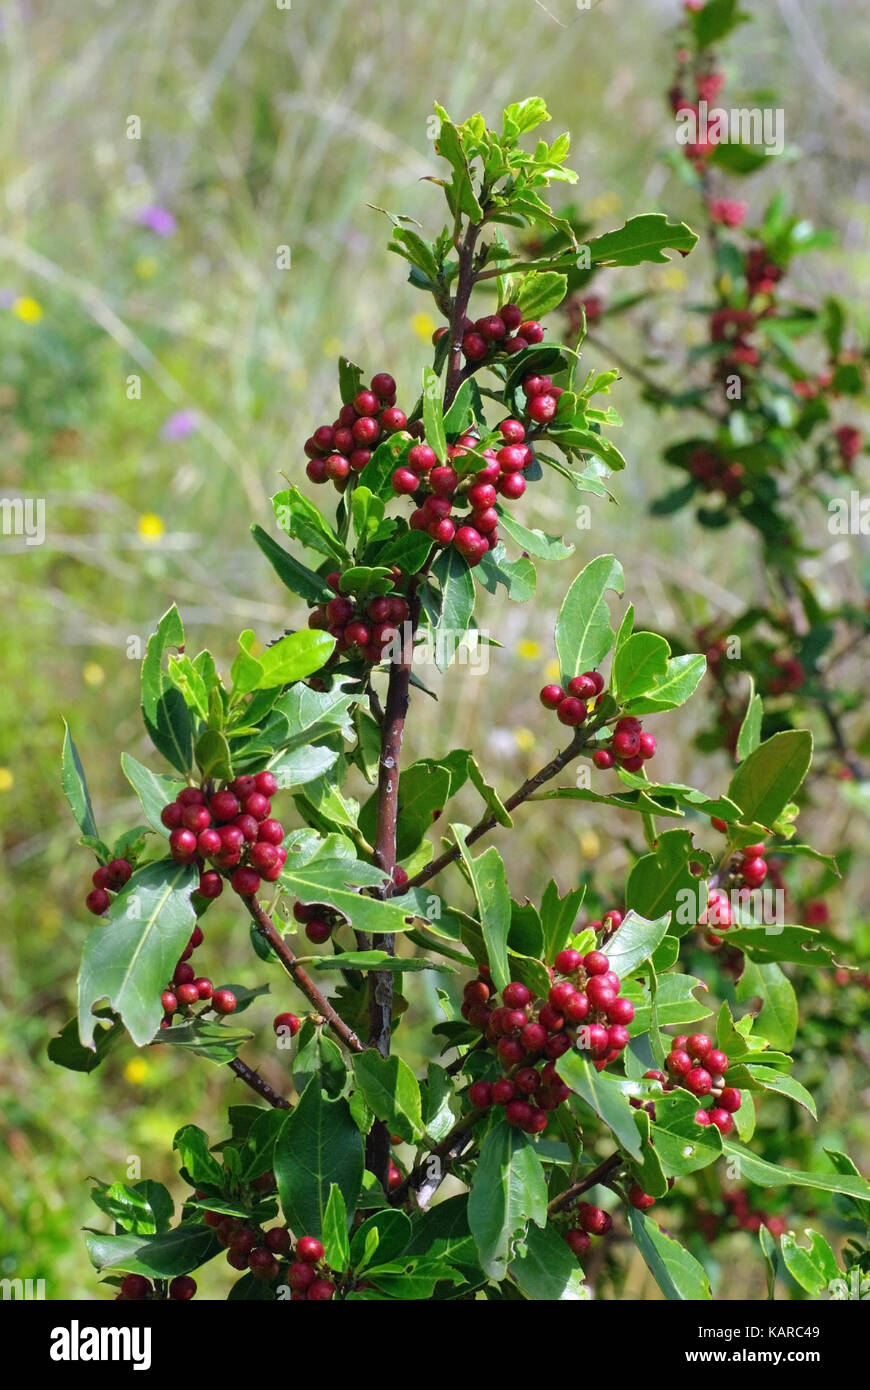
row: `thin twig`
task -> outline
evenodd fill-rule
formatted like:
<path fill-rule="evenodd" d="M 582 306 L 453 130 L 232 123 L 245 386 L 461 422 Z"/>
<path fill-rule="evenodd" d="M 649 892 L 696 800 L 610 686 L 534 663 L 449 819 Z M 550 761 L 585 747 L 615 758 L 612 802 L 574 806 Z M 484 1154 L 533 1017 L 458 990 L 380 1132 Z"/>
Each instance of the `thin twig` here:
<path fill-rule="evenodd" d="M 622 1154 L 616 1152 L 603 1161 L 584 1178 L 571 1186 L 551 1201 L 548 1205 L 548 1215 L 552 1215 L 571 1205 L 585 1191 L 602 1182 L 624 1163 L 624 1158 Z"/>
<path fill-rule="evenodd" d="M 254 1091 L 267 1101 L 272 1107 L 287 1110 L 292 1108 L 289 1102 L 282 1096 L 256 1071 L 238 1058 L 234 1058 L 228 1065 L 230 1069 Z"/>

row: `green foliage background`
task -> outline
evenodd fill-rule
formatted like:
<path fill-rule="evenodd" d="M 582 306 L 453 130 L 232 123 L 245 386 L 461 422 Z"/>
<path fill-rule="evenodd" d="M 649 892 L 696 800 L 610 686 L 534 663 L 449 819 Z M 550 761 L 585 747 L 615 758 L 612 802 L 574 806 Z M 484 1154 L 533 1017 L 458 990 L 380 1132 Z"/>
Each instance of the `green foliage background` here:
<path fill-rule="evenodd" d="M 260 0 L 195 7 L 169 0 L 147 7 L 93 1 L 61 12 L 5 6 L 0 51 L 5 212 L 0 240 L 0 439 L 4 494 L 46 498 L 47 538 L 40 548 L 4 536 L 0 622 L 3 841 L 0 1060 L 5 1079 L 0 1135 L 12 1158 L 0 1167 L 0 1275 L 46 1277 L 49 1298 L 94 1297 L 96 1285 L 77 1229 L 92 1218 L 85 1178 L 123 1179 L 137 1155 L 144 1174 L 173 1184 L 172 1133 L 188 1120 L 211 1128 L 232 1084 L 207 1063 L 120 1048 L 95 1081 L 51 1066 L 45 1040 L 70 1017 L 89 871 L 58 785 L 61 705 L 71 716 L 104 834 L 118 833 L 138 817 L 118 762 L 122 747 L 156 767 L 138 720 L 138 647 L 175 599 L 192 641 L 230 657 L 240 627 L 279 632 L 301 619 L 247 535 L 251 519 L 269 526 L 269 495 L 303 471 L 302 440 L 336 409 L 335 358 L 343 350 L 369 370 L 390 369 L 408 403 L 430 354 L 428 304 L 405 284 L 402 263 L 383 250 L 390 226 L 377 207 L 427 220 L 435 215 L 428 117 L 435 97 L 452 111 L 496 113 L 507 101 L 540 90 L 559 129 L 571 131 L 578 206 L 603 230 L 654 206 L 692 222 L 692 201 L 657 155 L 674 147 L 664 97 L 676 4 L 601 0 L 587 11 L 566 0 L 418 0 L 412 4 L 298 0 L 285 10 Z M 727 66 L 745 90 L 779 90 L 789 143 L 806 151 L 786 172 L 796 206 L 839 232 L 836 248 L 797 270 L 813 288 L 851 298 L 867 271 L 868 212 L 855 195 L 869 112 L 859 93 L 868 55 L 853 2 L 811 8 L 808 33 L 791 25 L 794 8 L 751 1 L 752 41 L 732 43 Z M 643 624 L 686 628 L 748 586 L 746 537 L 698 537 L 689 514 L 650 524 L 645 508 L 670 476 L 657 457 L 664 431 L 627 381 L 619 387 L 627 470 L 613 481 L 619 507 L 593 503 L 592 532 L 576 529 L 571 496 L 530 488 L 521 519 L 575 540 L 579 561 L 612 548 L 622 557 Z M 555 566 L 528 608 L 492 603 L 486 619 L 505 649 L 492 649 L 490 679 L 463 668 L 434 681 L 442 702 L 414 701 L 409 757 L 474 746 L 497 786 L 510 788 L 552 750 L 553 723 L 536 702 L 565 575 Z M 803 1080 L 819 1090 L 820 1126 L 769 1099 L 763 1123 L 794 1125 L 788 1142 L 803 1168 L 826 1145 L 846 1149 L 867 1168 L 866 1063 L 870 1042 L 866 997 L 837 993 L 828 976 L 802 984 L 804 1007 L 821 1019 L 806 1028 Z M 554 837 L 552 806 L 522 813 L 523 852 L 513 856 L 515 892 L 539 890 L 552 871 L 566 888 L 593 867 L 617 903 L 628 825 L 567 810 Z M 640 316 L 606 333 L 631 358 L 704 330 L 685 311 L 703 295 L 704 247 L 687 263 L 619 272 L 619 291 L 657 290 Z M 866 852 L 866 820 L 834 787 L 815 786 L 801 836 L 834 853 L 844 838 Z M 220 906 L 212 911 L 202 966 L 218 981 L 260 982 L 245 928 Z M 691 709 L 677 720 L 658 720 L 660 773 L 701 786 L 724 782 L 725 763 L 690 750 Z M 834 930 L 865 948 L 868 883 L 859 866 L 831 900 Z M 764 1295 L 762 1266 L 746 1235 L 733 1238 L 724 1296 Z M 416 976 L 403 1046 L 412 1065 L 423 1062 L 424 1025 L 437 1007 L 433 984 Z M 281 1055 L 268 1056 L 272 1000 L 247 1014 L 262 1039 L 263 1069 L 280 1085 Z M 137 210 L 152 203 L 171 208 L 179 226 L 167 239 L 136 223 Z M 168 416 L 195 409 L 199 426 L 176 443 L 160 437 Z M 658 1296 L 638 1258 L 626 1272 L 627 1296 Z M 781 167 L 757 174 L 749 194 L 758 208 L 784 175 Z M 223 1268 L 208 1267 L 203 1291 L 225 1289 Z M 277 979 L 273 1003 L 292 1008 L 292 989 Z M 127 399 L 130 374 L 141 376 L 141 400 Z M 132 116 L 141 120 L 141 140 L 125 138 Z M 276 269 L 276 254 L 287 246 L 293 268 Z M 842 565 L 829 582 L 856 584 Z M 589 365 L 614 365 L 590 349 Z"/>

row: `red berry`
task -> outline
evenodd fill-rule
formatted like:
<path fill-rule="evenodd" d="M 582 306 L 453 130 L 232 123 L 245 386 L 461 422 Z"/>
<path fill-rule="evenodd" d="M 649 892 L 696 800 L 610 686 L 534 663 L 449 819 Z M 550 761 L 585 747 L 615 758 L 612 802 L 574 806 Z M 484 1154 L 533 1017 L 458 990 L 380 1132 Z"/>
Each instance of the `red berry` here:
<path fill-rule="evenodd" d="M 207 977 L 198 977 L 192 983 L 197 988 L 199 1000 L 207 1000 L 211 998 L 213 991 L 212 983 Z"/>
<path fill-rule="evenodd" d="M 554 683 L 544 686 L 540 693 L 540 701 L 547 709 L 556 709 L 566 697 L 562 687 Z"/>
<path fill-rule="evenodd" d="M 168 829 L 174 829 L 181 826 L 184 807 L 181 803 L 176 801 L 168 804 L 162 809 L 160 818 L 163 825 Z"/>
<path fill-rule="evenodd" d="M 476 511 L 486 511 L 493 508 L 497 499 L 497 493 L 495 487 L 489 483 L 476 483 L 469 490 L 467 497 L 470 506 Z"/>
<path fill-rule="evenodd" d="M 331 1281 L 323 1279 L 317 1279 L 308 1287 L 307 1297 L 308 1301 L 328 1301 L 332 1299 L 335 1289 L 334 1285 Z"/>
<path fill-rule="evenodd" d="M 417 474 L 409 468 L 401 467 L 394 471 L 391 481 L 393 489 L 399 495 L 412 495 L 420 485 L 420 480 Z"/>
<path fill-rule="evenodd" d="M 121 1291 L 127 1300 L 136 1301 L 141 1301 L 147 1298 L 154 1289 L 150 1280 L 144 1276 L 135 1273 L 125 1275 L 121 1282 Z"/>
<path fill-rule="evenodd" d="M 727 1071 L 730 1064 L 727 1055 L 722 1051 L 718 1049 L 712 1049 L 703 1060 L 706 1067 L 713 1075 L 722 1075 Z"/>
<path fill-rule="evenodd" d="M 252 1250 L 248 1257 L 248 1266 L 252 1275 L 256 1279 L 267 1281 L 273 1280 L 278 1275 L 278 1265 L 271 1251 L 267 1247 L 261 1246 Z"/>
<path fill-rule="evenodd" d="M 572 1228 L 565 1232 L 565 1240 L 569 1247 L 578 1259 L 589 1250 L 591 1244 L 589 1235 L 583 1230 L 579 1228 Z"/>
<path fill-rule="evenodd" d="M 506 324 L 501 316 L 496 314 L 478 320 L 476 327 L 482 337 L 488 341 L 496 341 L 505 337 L 507 332 Z"/>
<path fill-rule="evenodd" d="M 499 308 L 497 312 L 499 316 L 505 324 L 507 330 L 513 332 L 519 327 L 522 322 L 522 311 L 517 304 L 510 303 Z"/>
<path fill-rule="evenodd" d="M 291 1240 L 290 1233 L 286 1227 L 274 1227 L 264 1233 L 265 1246 L 274 1254 L 278 1255 L 287 1254 L 291 1247 Z"/>
<path fill-rule="evenodd" d="M 745 859 L 742 865 L 741 872 L 744 882 L 750 887 L 760 887 L 767 875 L 768 869 L 766 861 L 760 857 Z"/>
<path fill-rule="evenodd" d="M 668 1055 L 665 1063 L 668 1071 L 673 1075 L 685 1077 L 692 1068 L 692 1063 L 691 1059 L 686 1051 L 682 1049 L 673 1049 Z"/>
<path fill-rule="evenodd" d="M 493 1102 L 492 1089 L 492 1084 L 485 1081 L 479 1081 L 472 1084 L 469 1089 L 469 1099 L 473 1107 L 479 1109 L 489 1109 Z"/>
<path fill-rule="evenodd" d="M 580 953 L 571 948 L 565 948 L 557 954 L 554 962 L 556 970 L 560 973 L 565 975 L 570 974 L 577 970 L 582 963 L 583 958 Z"/>
<path fill-rule="evenodd" d="M 554 984 L 550 989 L 548 996 L 548 1003 L 559 1013 L 564 1012 L 569 1002 L 577 993 L 575 986 L 568 981 L 561 981 Z"/>
<path fill-rule="evenodd" d="M 502 496 L 511 500 L 516 500 L 523 495 L 526 489 L 526 482 L 520 473 L 510 473 L 502 476 L 497 484 L 497 489 Z"/>
<path fill-rule="evenodd" d="M 410 468 L 419 474 L 428 473 L 438 462 L 436 453 L 429 445 L 422 443 L 413 446 L 409 452 L 407 462 Z"/>
<path fill-rule="evenodd" d="M 503 475 L 508 475 L 520 472 L 526 465 L 529 459 L 529 448 L 525 445 L 506 445 L 497 451 L 496 457 Z"/>
<path fill-rule="evenodd" d="M 511 1101 L 515 1094 L 515 1086 L 513 1081 L 506 1078 L 493 1083 L 491 1093 L 492 1103 L 496 1105 L 506 1105 Z"/>
<path fill-rule="evenodd" d="M 577 727 L 585 721 L 587 714 L 587 706 L 585 702 L 573 696 L 567 696 L 559 705 L 557 709 L 557 716 L 558 720 L 569 727 Z"/>
<path fill-rule="evenodd" d="M 724 1110 L 729 1113 L 733 1113 L 740 1109 L 742 1098 L 741 1093 L 738 1089 L 731 1087 L 725 1087 L 721 1090 L 718 1100 L 718 1105 Z"/>
<path fill-rule="evenodd" d="M 389 407 L 381 413 L 379 418 L 381 426 L 389 433 L 392 434 L 405 429 L 407 422 L 407 418 L 404 412 L 395 407 Z"/>
<path fill-rule="evenodd" d="M 607 957 L 604 953 L 594 950 L 587 953 L 583 959 L 583 965 L 588 975 L 597 976 L 605 974 L 609 969 L 609 962 Z"/>
<path fill-rule="evenodd" d="M 506 1069 L 517 1064 L 523 1060 L 524 1054 L 524 1049 L 521 1043 L 512 1038 L 503 1037 L 498 1040 L 496 1048 L 497 1055 Z"/>
<path fill-rule="evenodd" d="M 260 885 L 260 875 L 255 868 L 239 867 L 232 875 L 230 880 L 233 890 L 241 896 L 250 897 L 256 894 Z"/>
<path fill-rule="evenodd" d="M 732 1131 L 734 1123 L 732 1115 L 726 1109 L 718 1107 L 711 1107 L 708 1113 L 708 1122 L 714 1125 L 719 1130 L 721 1134 L 726 1135 Z"/>
<path fill-rule="evenodd" d="M 237 1004 L 236 995 L 228 989 L 221 989 L 214 992 L 211 1002 L 214 1009 L 221 1014 L 229 1014 L 235 1011 Z"/>
<path fill-rule="evenodd" d="M 169 838 L 170 856 L 178 862 L 188 862 L 193 859 L 197 851 L 197 837 L 192 831 L 184 827 L 180 827 L 171 831 Z"/>
<path fill-rule="evenodd" d="M 289 1265 L 286 1274 L 287 1282 L 292 1289 L 301 1292 L 308 1290 L 315 1281 L 316 1277 L 312 1265 L 298 1261 Z"/>
<path fill-rule="evenodd" d="M 258 840 L 275 845 L 280 845 L 284 837 L 284 829 L 281 823 L 271 818 L 267 818 L 258 824 L 257 835 Z"/>
<path fill-rule="evenodd" d="M 556 397 L 548 392 L 534 396 L 528 401 L 526 408 L 529 418 L 538 423 L 545 424 L 552 420 L 557 413 L 558 403 Z"/>
<path fill-rule="evenodd" d="M 484 337 L 476 331 L 472 331 L 465 334 L 462 341 L 462 349 L 464 354 L 469 361 L 481 361 L 486 357 L 489 351 L 489 345 Z"/>
<path fill-rule="evenodd" d="M 479 554 L 482 539 L 479 532 L 475 528 L 466 525 L 459 527 L 455 534 L 454 543 L 456 548 L 467 558 L 471 558 Z"/>
<path fill-rule="evenodd" d="M 178 794 L 177 801 L 183 806 L 197 805 L 205 803 L 205 795 L 199 788 L 191 787 L 186 787 Z"/>
<path fill-rule="evenodd" d="M 329 940 L 332 930 L 331 924 L 323 919 L 318 918 L 314 918 L 307 923 L 305 930 L 306 937 L 314 944 L 322 944 Z"/>
<path fill-rule="evenodd" d="M 653 757 L 656 751 L 657 745 L 657 740 L 650 732 L 641 732 L 639 735 L 639 755 L 642 759 L 647 760 Z"/>
<path fill-rule="evenodd" d="M 572 1022 L 582 1022 L 587 1018 L 590 1011 L 590 1002 L 588 996 L 584 993 L 576 992 L 573 997 L 569 999 L 565 1007 L 565 1012 L 568 1019 Z"/>
<path fill-rule="evenodd" d="M 538 1022 L 530 1022 L 522 1028 L 520 1037 L 523 1048 L 527 1054 L 533 1054 L 542 1051 L 547 1041 L 547 1029 Z"/>
<path fill-rule="evenodd" d="M 171 990 L 164 990 L 161 995 L 161 1005 L 165 1014 L 172 1016 L 177 1010 L 177 998 L 175 993 Z"/>
<path fill-rule="evenodd" d="M 532 1108 L 526 1101 L 519 1099 L 512 1099 L 506 1105 L 505 1116 L 509 1124 L 519 1127 L 523 1127 L 532 1120 Z"/>
<path fill-rule="evenodd" d="M 592 755 L 592 760 L 594 765 L 601 770 L 606 770 L 612 768 L 615 762 L 614 754 L 610 750 L 605 748 L 601 748 L 596 750 Z"/>
<path fill-rule="evenodd" d="M 270 816 L 271 808 L 270 800 L 260 792 L 253 792 L 244 802 L 244 813 L 254 817 L 257 822 L 263 821 Z"/>
<path fill-rule="evenodd" d="M 694 1034 L 687 1037 L 686 1042 L 686 1049 L 692 1058 L 699 1062 L 703 1062 L 713 1047 L 712 1040 L 706 1035 L 698 1034 Z"/>
<path fill-rule="evenodd" d="M 616 992 L 600 977 L 594 976 L 587 982 L 586 993 L 592 1007 L 606 1012 L 616 999 Z"/>
<path fill-rule="evenodd" d="M 451 497 L 457 486 L 459 479 L 455 470 L 450 465 L 438 465 L 431 470 L 428 476 L 428 483 L 435 495 L 446 498 Z"/>
<path fill-rule="evenodd" d="M 445 545 L 449 544 L 453 541 L 456 531 L 454 523 L 448 518 L 444 518 L 439 520 L 431 522 L 428 527 L 428 534 L 436 541 Z"/>
<path fill-rule="evenodd" d="M 374 415 L 381 407 L 381 402 L 374 391 L 362 389 L 354 397 L 352 403 L 353 412 L 358 416 L 365 417 Z M 388 397 L 393 393 L 387 393 Z"/>
<path fill-rule="evenodd" d="M 107 911 L 110 905 L 111 900 L 108 892 L 102 888 L 94 888 L 87 895 L 85 899 L 85 903 L 89 911 L 96 915 L 101 915 Z"/>
<path fill-rule="evenodd" d="M 311 1236 L 301 1236 L 297 1242 L 296 1251 L 297 1259 L 310 1265 L 317 1264 L 324 1256 L 324 1247 L 318 1239 Z"/>
<path fill-rule="evenodd" d="M 254 780 L 255 786 L 255 790 L 268 797 L 273 796 L 278 790 L 278 783 L 274 774 L 267 769 L 256 774 Z"/>
<path fill-rule="evenodd" d="M 117 858 L 112 860 L 106 867 L 106 871 L 109 880 L 108 884 L 98 886 L 108 886 L 116 890 L 124 886 L 130 878 L 132 873 L 132 867 L 126 859 Z"/>
<path fill-rule="evenodd" d="M 608 1214 L 598 1207 L 586 1204 L 579 1212 L 579 1220 L 583 1230 L 590 1234 L 604 1234 L 612 1224 Z"/>
<path fill-rule="evenodd" d="M 199 1001 L 199 991 L 197 985 L 193 981 L 179 985 L 176 991 L 178 1002 L 183 1005 L 190 1005 Z"/>
<path fill-rule="evenodd" d="M 511 982 L 503 989 L 502 996 L 504 1004 L 510 1010 L 526 1008 L 531 999 L 531 991 L 522 982 Z"/>
<path fill-rule="evenodd" d="M 618 729 L 614 734 L 612 740 L 612 747 L 615 754 L 621 759 L 629 759 L 637 756 L 640 745 L 640 736 L 636 731 L 628 729 Z"/>
<path fill-rule="evenodd" d="M 623 1024 L 615 1023 L 607 1030 L 608 1034 L 608 1042 L 611 1049 L 620 1051 L 626 1047 L 630 1040 L 630 1036 L 626 1027 Z"/>
<path fill-rule="evenodd" d="M 277 1035 L 281 1035 L 283 1030 L 287 1031 L 291 1037 L 296 1035 L 301 1025 L 299 1018 L 295 1014 L 289 1013 L 281 1013 L 274 1018 L 273 1023 L 273 1029 Z"/>
<path fill-rule="evenodd" d="M 709 1072 L 705 1068 L 698 1066 L 693 1066 L 684 1075 L 684 1083 L 687 1089 L 699 1098 L 709 1094 L 712 1087 L 712 1079 Z"/>
<path fill-rule="evenodd" d="M 622 997 L 616 997 L 608 1007 L 607 1012 L 608 1020 L 612 1023 L 626 1025 L 633 1021 L 635 1012 L 634 1006 L 630 1000 Z"/>
<path fill-rule="evenodd" d="M 500 422 L 499 426 L 499 430 L 503 438 L 507 444 L 518 444 L 523 442 L 525 438 L 525 428 L 521 421 L 510 417 Z"/>
<path fill-rule="evenodd" d="M 701 1107 L 700 1109 L 695 1112 L 694 1119 L 695 1123 L 703 1127 L 709 1126 L 711 1122 L 709 1112 Z"/>
<path fill-rule="evenodd" d="M 395 380 L 389 373 L 381 372 L 374 375 L 371 382 L 371 389 L 382 402 L 392 399 L 395 395 L 397 389 Z"/>

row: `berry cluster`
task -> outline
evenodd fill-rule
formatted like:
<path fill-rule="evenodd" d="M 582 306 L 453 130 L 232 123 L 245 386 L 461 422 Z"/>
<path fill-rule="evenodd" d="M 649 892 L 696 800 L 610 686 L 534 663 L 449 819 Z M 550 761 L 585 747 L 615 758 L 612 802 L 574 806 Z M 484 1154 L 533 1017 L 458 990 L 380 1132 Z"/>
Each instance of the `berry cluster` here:
<path fill-rule="evenodd" d="M 585 721 L 588 714 L 589 702 L 596 698 L 604 690 L 604 679 L 598 671 L 589 671 L 574 677 L 568 682 L 567 689 L 556 683 L 545 685 L 540 692 L 539 698 L 544 707 L 555 711 L 560 722 L 569 727 L 577 727 Z"/>
<path fill-rule="evenodd" d="M 461 1013 L 472 1026 L 480 1028 L 487 1042 L 492 1045 L 506 1075 L 493 1083 L 483 1080 L 472 1083 L 468 1096 L 475 1109 L 487 1110 L 494 1105 L 504 1106 L 507 1121 L 533 1135 L 542 1132 L 547 1123 L 547 1114 L 568 1098 L 569 1090 L 556 1072 L 555 1061 L 573 1047 L 589 1052 L 597 1071 L 618 1057 L 629 1041 L 628 1026 L 635 1016 L 631 1001 L 619 995 L 620 982 L 602 951 L 594 950 L 582 955 L 572 948 L 565 948 L 556 957 L 553 983 L 544 1002 L 523 983 L 515 980 L 504 987 L 500 1005 L 496 1005 L 492 983 L 486 970 L 465 986 Z"/>
<path fill-rule="evenodd" d="M 332 1272 L 322 1267 L 324 1247 L 317 1238 L 307 1235 L 298 1238 L 294 1250 L 291 1233 L 285 1225 L 265 1230 L 249 1221 L 215 1212 L 205 1212 L 205 1223 L 214 1229 L 218 1239 L 227 1250 L 227 1261 L 234 1270 L 250 1272 L 253 1278 L 265 1282 L 274 1282 L 280 1275 L 290 1288 L 292 1300 L 325 1301 L 331 1300 L 335 1291 L 335 1282 L 329 1276 Z M 265 1189 L 274 1185 L 273 1174 L 267 1173 L 254 1185 Z"/>
<path fill-rule="evenodd" d="M 170 1027 L 176 1014 L 180 1013 L 189 1016 L 195 1003 L 207 1003 L 209 1008 L 222 1015 L 233 1013 L 237 1005 L 236 995 L 230 990 L 223 988 L 215 990 L 211 980 L 204 976 L 197 976 L 193 967 L 189 962 L 192 953 L 204 940 L 202 929 L 197 924 L 175 968 L 171 982 L 161 993 L 161 1001 L 164 1012 L 164 1017 L 161 1024 L 162 1028 Z"/>
<path fill-rule="evenodd" d="M 499 449 L 488 447 L 481 452 L 485 463 L 476 471 L 461 474 L 461 460 L 479 447 L 479 438 L 469 431 L 447 447 L 448 462 L 442 466 L 428 444 L 415 444 L 409 452 L 406 466 L 398 468 L 393 474 L 392 483 L 396 493 L 412 496 L 417 505 L 410 518 L 410 528 L 425 532 L 442 547 L 453 546 L 473 567 L 498 543 L 498 513 L 495 505 L 499 495 L 509 500 L 520 498 L 527 484 L 521 470 L 532 460 L 531 450 L 524 442 L 526 430 L 520 421 L 508 418 L 498 426 L 504 443 Z M 470 509 L 463 515 L 457 515 L 453 509 L 464 506 Z"/>
<path fill-rule="evenodd" d="M 695 1113 L 695 1122 L 702 1126 L 714 1125 L 725 1136 L 733 1129 L 733 1115 L 740 1107 L 742 1098 L 740 1090 L 725 1085 L 724 1075 L 730 1064 L 727 1055 L 720 1049 L 715 1048 L 712 1041 L 706 1034 L 674 1036 L 665 1064 L 668 1075 L 656 1070 L 645 1072 L 645 1078 L 661 1082 L 666 1092 L 679 1085 L 699 1099 L 710 1097 L 714 1103 L 709 1108 L 701 1107 Z"/>
<path fill-rule="evenodd" d="M 775 1238 L 785 1234 L 789 1227 L 786 1219 L 781 1216 L 768 1214 L 750 1207 L 749 1199 L 744 1189 L 723 1191 L 722 1196 L 726 1211 L 723 1217 L 709 1210 L 703 1210 L 696 1215 L 700 1229 L 709 1242 L 717 1238 L 725 1231 L 741 1229 L 756 1234 L 763 1225 Z"/>
<path fill-rule="evenodd" d="M 644 763 L 652 758 L 656 752 L 657 742 L 655 736 L 643 730 L 641 721 L 633 716 L 623 716 L 617 720 L 612 734 L 606 745 L 598 747 L 592 755 L 592 761 L 597 768 L 604 770 L 611 768 L 618 763 L 621 768 L 631 772 L 637 772 L 643 767 Z"/>
<path fill-rule="evenodd" d="M 317 485 L 331 480 L 338 491 L 344 491 L 352 472 L 361 472 L 368 462 L 376 446 L 384 439 L 407 427 L 407 417 L 396 405 L 396 381 L 388 373 L 380 372 L 373 377 L 369 387 L 359 390 L 350 403 L 343 405 L 332 425 L 325 424 L 317 427 L 303 447 L 309 461 L 306 468 L 307 477 Z"/>
<path fill-rule="evenodd" d="M 544 330 L 541 324 L 534 320 L 524 321 L 522 311 L 518 305 L 510 303 L 498 308 L 495 314 L 486 316 L 474 321 L 466 317 L 462 326 L 462 352 L 467 361 L 476 365 L 504 354 L 513 355 L 530 346 L 539 344 L 543 341 Z M 433 341 L 436 345 L 450 330 L 443 325 L 433 333 Z"/>
<path fill-rule="evenodd" d="M 298 901 L 294 904 L 293 911 L 294 919 L 305 927 L 305 935 L 313 944 L 321 945 L 328 941 L 332 933 L 345 920 L 342 915 L 326 905 L 320 904 L 306 904 Z"/>
<path fill-rule="evenodd" d="M 575 1208 L 577 1224 L 564 1232 L 564 1239 L 579 1261 L 590 1249 L 592 1235 L 601 1236 L 606 1234 L 611 1230 L 613 1223 L 609 1213 L 597 1206 L 584 1202 L 579 1202 Z"/>
<path fill-rule="evenodd" d="M 155 1297 L 155 1290 L 151 1280 L 140 1274 L 132 1273 L 124 1276 L 121 1282 L 120 1291 L 116 1296 L 116 1301 L 141 1301 L 150 1300 Z M 181 1275 L 172 1279 L 168 1286 L 168 1298 L 173 1301 L 188 1301 L 194 1297 L 197 1287 L 195 1280 L 187 1275 Z"/>
<path fill-rule="evenodd" d="M 721 457 L 716 451 L 706 446 L 699 446 L 692 451 L 688 459 L 688 470 L 707 492 L 722 492 L 726 498 L 733 500 L 742 493 L 746 485 L 744 479 L 745 468 L 742 463 Z"/>
<path fill-rule="evenodd" d="M 336 639 L 335 656 L 346 652 L 357 655 L 370 664 L 376 664 L 383 660 L 385 651 L 399 636 L 398 627 L 408 620 L 410 612 L 407 600 L 397 593 L 360 600 L 339 591 L 340 574 L 334 571 L 326 577 L 327 584 L 336 591 L 336 596 L 326 603 L 313 607 L 308 619 L 308 628 L 325 630 Z"/>
<path fill-rule="evenodd" d="M 107 913 L 111 900 L 111 893 L 120 890 L 128 881 L 132 872 L 132 865 L 125 859 L 117 858 L 104 865 L 100 865 L 92 875 L 93 888 L 86 896 L 85 903 L 89 911 L 98 916 Z"/>
<path fill-rule="evenodd" d="M 261 771 L 255 775 L 240 776 L 223 788 L 208 794 L 199 788 L 187 787 L 161 811 L 161 822 L 170 830 L 169 845 L 172 858 L 181 863 L 196 863 L 201 870 L 197 891 L 205 899 L 216 899 L 223 890 L 222 870 L 232 870 L 230 885 L 242 897 L 252 897 L 257 893 L 261 880 L 273 882 L 278 879 L 286 859 L 286 851 L 283 847 L 284 829 L 281 823 L 271 817 L 271 797 L 277 790 L 277 781 L 270 771 Z M 216 867 L 205 871 L 205 860 Z"/>

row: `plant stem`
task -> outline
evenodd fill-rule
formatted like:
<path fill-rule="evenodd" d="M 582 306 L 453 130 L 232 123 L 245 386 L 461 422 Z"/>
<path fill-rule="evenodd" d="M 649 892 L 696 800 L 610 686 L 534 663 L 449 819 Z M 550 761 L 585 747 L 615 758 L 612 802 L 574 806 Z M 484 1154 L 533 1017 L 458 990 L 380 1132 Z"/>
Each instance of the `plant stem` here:
<path fill-rule="evenodd" d="M 410 1192 L 414 1193 L 419 1205 L 425 1208 L 445 1176 L 444 1168 L 459 1157 L 471 1136 L 474 1126 L 486 1112 L 479 1110 L 473 1110 L 458 1120 L 442 1141 L 427 1153 L 424 1159 L 414 1167 L 404 1181 L 390 1196 L 390 1205 L 399 1206 L 404 1204 Z"/>
<path fill-rule="evenodd" d="M 287 1110 L 291 1109 L 290 1103 L 276 1091 L 270 1085 L 261 1075 L 238 1058 L 234 1058 L 228 1065 L 230 1069 L 254 1091 L 266 1100 L 272 1107 Z"/>
<path fill-rule="evenodd" d="M 583 731 L 578 730 L 570 744 L 540 770 L 525 781 L 504 803 L 506 810 L 511 811 L 534 794 L 544 783 L 557 775 L 583 748 L 594 730 L 591 728 Z M 408 887 L 418 887 L 429 881 L 443 869 L 460 857 L 460 847 L 456 846 L 446 851 L 423 868 L 419 873 L 409 880 Z M 472 844 L 498 824 L 496 815 L 490 812 L 473 827 L 466 838 L 466 844 Z"/>
<path fill-rule="evenodd" d="M 299 962 L 276 928 L 272 919 L 255 897 L 246 901 L 249 911 L 259 932 L 272 948 L 298 988 L 302 991 L 338 1037 L 350 1051 L 361 1052 L 364 1046 L 353 1030 L 348 1026 L 321 992 Z"/>
<path fill-rule="evenodd" d="M 548 1204 L 548 1214 L 552 1215 L 571 1205 L 576 1198 L 592 1187 L 603 1181 L 625 1162 L 623 1156 L 618 1152 L 611 1155 L 601 1163 L 584 1178 L 573 1185 L 560 1194 Z"/>
<path fill-rule="evenodd" d="M 451 343 L 444 397 L 444 410 L 450 406 L 461 383 L 463 366 L 462 355 L 463 326 L 476 277 L 474 271 L 474 248 L 480 229 L 479 225 L 470 222 L 459 249 L 457 285 L 450 325 Z"/>

